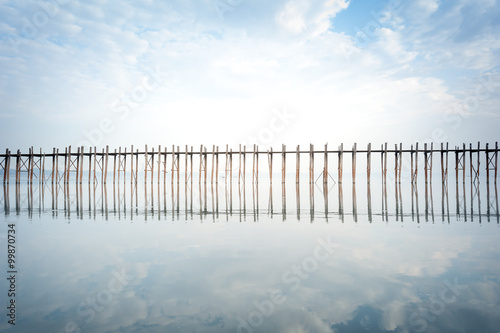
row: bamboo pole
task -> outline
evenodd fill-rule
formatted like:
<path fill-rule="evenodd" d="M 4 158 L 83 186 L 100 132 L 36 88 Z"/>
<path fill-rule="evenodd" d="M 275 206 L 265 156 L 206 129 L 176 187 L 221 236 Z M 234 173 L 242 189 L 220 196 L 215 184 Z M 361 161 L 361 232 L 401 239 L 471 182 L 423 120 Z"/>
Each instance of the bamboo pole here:
<path fill-rule="evenodd" d="M 177 182 L 178 188 L 179 190 L 180 173 L 180 148 L 181 147 L 177 146 Z M 179 196 L 179 193 L 178 194 Z"/>

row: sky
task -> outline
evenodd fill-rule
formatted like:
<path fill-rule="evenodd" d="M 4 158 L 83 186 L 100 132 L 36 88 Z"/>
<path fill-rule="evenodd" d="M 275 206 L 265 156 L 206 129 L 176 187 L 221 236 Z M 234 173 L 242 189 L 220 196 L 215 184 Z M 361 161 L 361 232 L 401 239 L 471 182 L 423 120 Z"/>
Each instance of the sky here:
<path fill-rule="evenodd" d="M 280 148 L 282 143 L 290 147 L 328 144 L 334 149 L 342 142 L 345 146 L 402 142 L 405 147 L 416 142 L 448 142 L 452 145 L 479 141 L 492 144 L 500 138 L 500 4 L 494 0 L 417 0 L 413 1 L 349 0 L 221 0 L 143 1 L 72 0 L 0 1 L 0 150 L 26 150 L 30 145 L 47 152 L 68 146 L 129 147 L 188 145 L 198 146 L 226 145 L 236 148 L 241 144 Z"/>

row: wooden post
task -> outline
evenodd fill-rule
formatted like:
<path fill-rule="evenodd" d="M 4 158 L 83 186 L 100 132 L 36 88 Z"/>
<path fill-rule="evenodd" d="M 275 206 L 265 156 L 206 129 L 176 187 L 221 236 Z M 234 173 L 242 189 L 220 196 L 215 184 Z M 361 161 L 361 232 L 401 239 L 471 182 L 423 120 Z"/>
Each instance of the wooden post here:
<path fill-rule="evenodd" d="M 427 143 L 424 143 L 424 167 L 425 179 L 425 183 L 429 182 L 428 181 L 428 156 Z"/>
<path fill-rule="evenodd" d="M 387 141 L 384 146 L 385 151 L 384 154 L 384 182 L 386 181 L 387 177 Z"/>
<path fill-rule="evenodd" d="M 219 161 L 219 146 L 217 146 L 216 149 L 216 175 L 215 173 L 216 184 L 218 184 L 218 177 Z"/>
<path fill-rule="evenodd" d="M 258 144 L 256 147 L 256 183 L 258 183 L 258 179 L 259 167 L 259 159 Z"/>
<path fill-rule="evenodd" d="M 115 184 L 116 176 L 116 165 L 117 151 L 118 150 L 114 149 L 113 160 L 113 184 Z"/>
<path fill-rule="evenodd" d="M 66 184 L 67 175 L 68 171 L 68 149 L 69 148 L 65 147 L 64 160 L 64 168 L 63 179 L 63 183 Z"/>
<path fill-rule="evenodd" d="M 282 144 L 282 183 L 285 183 L 286 175 L 286 145 Z"/>
<path fill-rule="evenodd" d="M 253 156 L 252 173 L 252 183 L 255 182 L 255 169 L 256 153 L 256 144 L 254 144 Z"/>
<path fill-rule="evenodd" d="M 59 176 L 58 169 L 59 164 L 58 162 L 59 152 L 59 148 L 57 148 L 56 153 L 56 172 L 55 177 L 56 175 L 56 182 L 58 185 L 60 180 Z M 90 161 L 89 159 L 89 163 L 90 165 Z M 89 168 L 90 170 L 90 166 L 89 164 Z"/>
<path fill-rule="evenodd" d="M 491 157 L 491 162 L 490 164 L 490 159 L 487 158 L 487 170 L 488 168 L 489 170 L 490 166 L 491 163 L 494 171 L 494 181 L 495 185 L 497 183 L 497 179 L 498 153 L 498 142 L 496 142 L 495 145 L 494 157 L 495 161 L 493 163 L 493 157 Z M 498 208 L 497 210 L 497 215 L 498 213 Z"/>
<path fill-rule="evenodd" d="M 301 146 L 297 145 L 296 162 L 296 184 L 300 183 L 299 182 L 300 168 L 300 147 Z M 298 210 L 300 209 L 298 206 Z"/>
<path fill-rule="evenodd" d="M 400 155 L 399 164 L 398 178 L 399 178 L 398 182 L 401 183 L 401 178 L 402 164 L 403 158 L 402 147 L 402 143 L 400 143 L 399 150 Z"/>
<path fill-rule="evenodd" d="M 139 151 L 137 148 L 136 152 L 136 156 L 135 163 L 136 161 L 135 176 L 135 184 L 137 184 L 138 180 L 138 167 L 139 155 Z M 137 197 L 136 198 L 137 200 Z"/>
<path fill-rule="evenodd" d="M 110 146 L 106 145 L 105 155 L 104 160 L 105 158 L 104 165 L 104 178 L 103 183 L 106 184 L 107 182 L 108 165 L 109 147 Z"/>
<path fill-rule="evenodd" d="M 239 148 L 238 155 L 239 159 L 238 166 L 239 167 L 238 174 L 238 185 L 240 184 L 242 171 L 241 168 L 241 163 L 242 159 L 240 158 L 242 157 L 241 154 L 242 153 L 241 150 L 241 144 L 239 144 Z"/>
<path fill-rule="evenodd" d="M 161 164 L 161 145 L 159 145 L 158 148 L 158 163 L 157 180 L 157 184 L 161 183 L 160 182 L 160 180 L 161 176 L 160 178 Z"/>
<path fill-rule="evenodd" d="M 4 173 L 3 184 L 9 183 L 9 177 L 10 159 L 10 152 L 7 147 L 6 150 L 6 154 L 4 168 Z"/>
<path fill-rule="evenodd" d="M 352 179 L 353 183 L 355 183 L 356 171 L 356 157 L 357 143 L 354 143 L 352 153 Z"/>
<path fill-rule="evenodd" d="M 82 144 L 80 151 L 80 174 L 79 183 L 82 184 L 83 179 L 83 175 L 84 169 L 83 171 L 84 163 L 84 147 Z"/>
<path fill-rule="evenodd" d="M 342 183 L 343 173 L 343 143 L 340 144 L 338 154 L 338 179 L 339 183 Z"/>
<path fill-rule="evenodd" d="M 233 152 L 231 147 L 229 154 L 230 170 L 230 180 L 232 184 L 232 173 L 233 157 Z"/>
<path fill-rule="evenodd" d="M 370 183 L 371 173 L 371 143 L 368 143 L 367 150 L 367 182 Z"/>
<path fill-rule="evenodd" d="M 212 160 L 211 177 L 211 184 L 213 184 L 214 176 L 214 172 L 215 156 L 215 145 L 213 145 L 212 154 Z M 187 167 L 186 165 L 186 169 L 187 171 Z"/>
<path fill-rule="evenodd" d="M 179 187 L 180 171 L 180 148 L 181 147 L 177 146 L 177 179 L 178 189 Z M 179 196 L 179 193 L 178 194 Z"/>
<path fill-rule="evenodd" d="M 122 160 L 121 147 L 119 147 L 118 152 L 118 183 L 120 183 L 120 175 L 122 168 Z"/>
<path fill-rule="evenodd" d="M 203 145 L 200 145 L 199 162 L 199 183 L 201 183 L 202 177 L 202 168 L 203 162 L 202 164 L 203 157 L 202 152 L 203 154 Z M 226 148 L 227 150 L 227 146 L 226 144 Z M 227 151 L 226 154 L 227 156 Z M 227 169 L 227 166 L 226 167 Z"/>
<path fill-rule="evenodd" d="M 145 175 L 144 184 L 147 184 L 147 180 L 148 166 L 149 162 L 148 164 L 148 149 L 146 144 L 145 146 L 145 169 L 144 167 Z M 146 190 L 145 191 L 146 193 Z"/>
<path fill-rule="evenodd" d="M 415 165 L 414 176 L 414 180 L 415 184 L 417 182 L 418 172 L 418 143 L 417 141 L 415 148 Z"/>
<path fill-rule="evenodd" d="M 313 176 L 314 170 L 314 155 L 313 150 L 314 152 L 314 147 L 311 143 L 310 145 L 310 151 L 309 155 L 310 159 L 309 168 L 309 182 L 311 185 L 314 181 L 314 174 Z"/>
<path fill-rule="evenodd" d="M 246 172 L 246 145 L 244 145 L 243 150 L 243 180 L 245 184 Z"/>
<path fill-rule="evenodd" d="M 134 175 L 135 177 L 134 170 L 134 154 L 133 145 L 131 145 L 131 164 L 130 162 L 131 168 L 130 167 L 131 171 L 130 182 L 132 185 L 134 181 Z M 133 196 L 131 196 L 131 202 L 133 202 Z M 132 208 L 132 203 L 131 206 Z"/>
<path fill-rule="evenodd" d="M 328 152 L 327 144 L 325 144 L 324 157 L 324 162 L 323 179 L 323 183 L 326 184 L 327 184 L 328 170 Z M 326 192 L 325 193 L 326 195 Z"/>
<path fill-rule="evenodd" d="M 95 185 L 96 181 L 96 171 L 97 159 L 96 148 L 94 145 L 94 158 L 93 175 L 93 182 Z"/>
<path fill-rule="evenodd" d="M 273 161 L 273 149 L 271 146 L 270 151 L 268 149 L 268 159 L 269 171 L 270 183 L 272 187 L 272 179 Z"/>
<path fill-rule="evenodd" d="M 31 185 L 33 181 L 34 167 L 34 160 L 33 145 L 30 150 L 29 162 L 28 164 L 29 178 L 29 182 Z"/>
<path fill-rule="evenodd" d="M 224 172 L 225 181 L 227 181 L 228 165 L 228 161 L 229 163 L 228 158 L 229 160 L 228 152 L 229 154 L 228 149 L 228 144 L 226 144 L 225 159 L 225 174 Z"/>
<path fill-rule="evenodd" d="M 166 188 L 165 186 L 166 182 L 167 175 L 166 177 L 167 169 L 167 147 L 164 147 L 164 154 L 163 171 L 164 182 L 163 180 L 164 187 L 164 193 Z M 186 163 L 187 161 L 187 145 L 186 147 Z M 185 172 L 187 175 L 187 163 L 186 166 Z M 165 200 L 166 200 L 165 196 L 164 199 Z M 165 204 L 166 206 L 166 203 Z"/>
<path fill-rule="evenodd" d="M 20 173 L 21 153 L 19 149 L 18 148 L 16 159 L 16 184 L 19 184 L 20 182 Z M 17 185 L 16 188 L 17 190 Z"/>
<path fill-rule="evenodd" d="M 80 147 L 77 147 L 77 154 L 76 177 L 75 182 L 78 184 L 79 179 L 80 167 L 79 168 L 80 164 Z"/>
<path fill-rule="evenodd" d="M 185 145 L 185 184 L 187 184 L 188 178 L 188 145 Z M 213 182 L 213 178 L 212 176 L 212 180 Z M 212 174 L 213 176 L 213 173 Z"/>
<path fill-rule="evenodd" d="M 154 178 L 153 180 L 154 176 L 154 147 L 152 147 L 151 158 L 151 185 L 153 184 Z"/>
<path fill-rule="evenodd" d="M 55 169 L 56 162 L 55 164 L 56 156 L 56 149 L 54 146 L 53 150 L 52 159 L 52 169 L 51 180 L 51 184 L 54 184 L 55 173 L 56 167 Z"/>

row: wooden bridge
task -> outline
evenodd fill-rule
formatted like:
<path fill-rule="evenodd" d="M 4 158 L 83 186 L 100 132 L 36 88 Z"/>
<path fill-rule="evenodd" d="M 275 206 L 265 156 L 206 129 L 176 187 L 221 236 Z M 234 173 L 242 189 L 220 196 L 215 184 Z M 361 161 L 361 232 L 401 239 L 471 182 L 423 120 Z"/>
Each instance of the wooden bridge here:
<path fill-rule="evenodd" d="M 441 180 L 444 184 L 448 179 L 448 154 L 454 154 L 456 183 L 461 176 L 464 183 L 468 168 L 472 181 L 478 181 L 480 172 L 480 155 L 485 154 L 486 165 L 485 169 L 488 182 L 492 172 L 495 183 L 498 175 L 498 141 L 492 149 L 488 143 L 482 148 L 479 142 L 476 146 L 464 144 L 449 150 L 449 143 L 441 143 L 437 149 L 433 143 L 420 145 L 417 143 L 403 150 L 402 144 L 395 144 L 393 149 L 388 149 L 387 143 L 381 145 L 379 149 L 373 149 L 370 143 L 365 149 L 359 149 L 355 143 L 350 150 L 344 149 L 343 143 L 335 150 L 329 150 L 326 144 L 322 150 L 315 149 L 314 145 L 310 145 L 308 150 L 301 150 L 300 145 L 294 150 L 287 150 L 286 144 L 278 151 L 271 149 L 261 152 L 256 144 L 251 151 L 240 145 L 238 150 L 229 149 L 227 144 L 224 151 L 219 150 L 219 146 L 212 146 L 212 150 L 208 151 L 206 146 L 201 145 L 198 151 L 186 145 L 182 151 L 179 146 L 174 146 L 169 150 L 165 147 L 158 146 L 157 150 L 146 145 L 144 151 L 134 150 L 132 145 L 129 150 L 120 147 L 111 152 L 108 146 L 99 151 L 95 147 L 86 151 L 83 146 L 75 149 L 70 146 L 61 151 L 53 147 L 53 153 L 35 152 L 32 146 L 26 154 L 19 150 L 14 154 L 7 148 L 5 154 L 0 154 L 0 171 L 3 175 L 3 183 L 8 184 L 10 180 L 10 168 L 15 166 L 15 183 L 21 183 L 21 173 L 26 173 L 28 183 L 32 184 L 35 178 L 41 183 L 70 183 L 71 173 L 75 174 L 75 182 L 82 184 L 84 173 L 88 173 L 88 182 L 107 184 L 108 180 L 108 169 L 113 168 L 113 184 L 121 178 L 125 181 L 128 170 L 131 183 L 138 183 L 139 159 L 144 159 L 144 183 L 154 182 L 155 176 L 159 184 L 163 173 L 163 183 L 167 180 L 166 174 L 171 171 L 171 182 L 180 182 L 180 169 L 184 165 L 184 182 L 193 181 L 193 157 L 198 155 L 199 169 L 199 182 L 207 183 L 210 176 L 210 183 L 219 182 L 219 157 L 225 158 L 223 171 L 226 178 L 233 180 L 233 171 L 238 173 L 238 182 L 245 181 L 247 170 L 247 157 L 252 159 L 251 172 L 252 182 L 258 182 L 259 174 L 259 157 L 267 157 L 269 178 L 272 183 L 274 158 L 281 156 L 281 181 L 286 182 L 286 157 L 295 157 L 295 180 L 297 184 L 300 179 L 301 155 L 309 158 L 309 182 L 312 183 L 320 179 L 326 184 L 329 177 L 333 180 L 328 171 L 328 163 L 330 156 L 337 156 L 337 181 L 342 184 L 344 157 L 347 153 L 351 158 L 351 178 L 354 184 L 356 177 L 356 160 L 359 155 L 366 155 L 366 179 L 370 183 L 372 167 L 372 154 L 380 155 L 381 171 L 383 181 L 387 181 L 387 155 L 394 155 L 394 181 L 401 182 L 402 165 L 403 155 L 409 154 L 411 183 L 417 182 L 419 154 L 423 157 L 425 181 L 432 182 L 433 156 L 440 155 Z M 323 158 L 322 170 L 315 179 L 315 159 L 318 155 Z M 237 169 L 233 167 L 233 158 L 238 158 Z"/>

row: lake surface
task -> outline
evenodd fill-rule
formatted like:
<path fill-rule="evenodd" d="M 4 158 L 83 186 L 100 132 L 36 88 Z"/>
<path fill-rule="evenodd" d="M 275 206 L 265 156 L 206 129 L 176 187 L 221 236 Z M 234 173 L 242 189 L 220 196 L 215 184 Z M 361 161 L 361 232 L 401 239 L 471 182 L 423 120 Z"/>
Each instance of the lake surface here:
<path fill-rule="evenodd" d="M 405 181 L 401 184 L 374 178 L 369 185 L 365 181 L 323 184 L 320 179 L 316 184 L 285 182 L 276 177 L 271 188 L 267 178 L 259 182 L 219 179 L 217 184 L 184 181 L 133 185 L 128 180 L 117 184 L 43 185 L 11 184 L 0 193 L 0 229 L 2 279 L 1 288 L 3 311 L 0 331 L 12 332 L 500 332 L 500 231 L 497 186 L 491 181 L 449 183 L 444 188 L 439 179 L 428 185 L 420 181 L 416 187 Z M 8 243 L 15 247 L 15 263 L 9 268 Z M 9 323 L 10 304 L 15 301 L 15 326 Z M 14 286 L 16 296 L 8 296 Z"/>

